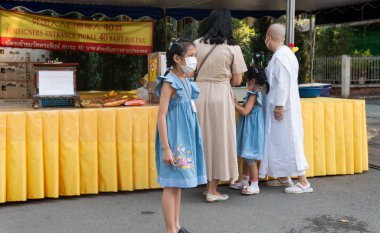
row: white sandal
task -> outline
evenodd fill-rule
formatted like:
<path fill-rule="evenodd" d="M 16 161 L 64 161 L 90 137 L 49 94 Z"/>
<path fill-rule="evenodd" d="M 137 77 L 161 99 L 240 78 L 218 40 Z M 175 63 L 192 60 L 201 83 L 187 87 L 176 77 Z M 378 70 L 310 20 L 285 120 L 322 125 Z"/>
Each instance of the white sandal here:
<path fill-rule="evenodd" d="M 248 185 L 248 182 L 244 182 L 242 179 L 240 182 L 232 184 L 229 185 L 230 188 L 237 190 L 242 190 L 244 187 Z"/>
<path fill-rule="evenodd" d="M 206 200 L 208 203 L 212 203 L 216 202 L 223 201 L 227 200 L 229 197 L 228 195 L 224 194 L 220 195 L 222 196 L 217 195 L 207 194 L 206 196 Z"/>
<path fill-rule="evenodd" d="M 259 185 L 255 185 L 251 184 L 250 186 L 246 186 L 242 189 L 241 193 L 246 195 L 250 195 L 259 194 L 260 192 L 260 190 L 258 186 Z"/>
<path fill-rule="evenodd" d="M 307 193 L 311 193 L 313 192 L 313 188 L 311 186 L 309 182 L 306 186 L 304 186 L 300 183 L 298 182 L 297 184 L 291 187 L 286 188 L 285 191 L 286 193 L 295 194 Z"/>

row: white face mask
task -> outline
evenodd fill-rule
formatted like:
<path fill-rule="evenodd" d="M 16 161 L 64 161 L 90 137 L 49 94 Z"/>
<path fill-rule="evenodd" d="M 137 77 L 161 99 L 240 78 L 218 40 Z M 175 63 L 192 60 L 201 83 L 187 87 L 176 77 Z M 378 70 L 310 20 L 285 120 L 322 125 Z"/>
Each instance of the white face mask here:
<path fill-rule="evenodd" d="M 181 66 L 182 70 L 186 73 L 190 73 L 195 71 L 197 66 L 197 61 L 196 57 L 186 57 L 185 60 L 186 64 L 185 66 Z"/>

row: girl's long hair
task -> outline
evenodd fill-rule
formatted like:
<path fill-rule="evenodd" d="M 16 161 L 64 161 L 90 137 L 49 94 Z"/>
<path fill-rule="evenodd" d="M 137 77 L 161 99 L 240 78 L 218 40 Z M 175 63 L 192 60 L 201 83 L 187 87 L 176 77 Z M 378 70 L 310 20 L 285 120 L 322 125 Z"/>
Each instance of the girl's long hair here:
<path fill-rule="evenodd" d="M 233 38 L 233 33 L 231 17 L 230 11 L 227 9 L 216 9 L 211 12 L 208 18 L 207 26 L 205 30 L 202 34 L 201 42 L 208 44 L 208 43 L 213 44 L 222 44 L 226 42 L 229 45 L 236 45 L 238 44 L 234 37 Z"/>

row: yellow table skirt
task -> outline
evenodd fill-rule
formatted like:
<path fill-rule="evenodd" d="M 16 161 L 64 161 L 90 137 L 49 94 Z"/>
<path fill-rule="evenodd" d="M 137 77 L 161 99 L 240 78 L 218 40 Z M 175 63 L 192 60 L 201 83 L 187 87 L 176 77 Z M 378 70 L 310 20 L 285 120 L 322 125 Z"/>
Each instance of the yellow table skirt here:
<path fill-rule="evenodd" d="M 338 99 L 333 98 L 317 98 L 313 99 L 301 99 L 302 105 L 305 153 L 309 166 L 306 175 L 310 177 L 314 176 L 335 175 L 361 173 L 368 170 L 368 147 L 365 104 L 365 100 Z"/>
<path fill-rule="evenodd" d="M 15 201 L 24 201 L 28 199 L 53 198 L 103 192 L 130 191 L 138 189 L 147 189 L 158 188 L 155 164 L 155 141 L 157 106 L 99 109 L 69 109 L 10 111 L 0 113 L 0 203 Z M 361 100 L 352 100 L 320 98 L 302 100 L 304 128 L 305 134 L 305 152 L 309 165 L 308 176 L 316 176 L 359 173 L 368 170 L 368 154 L 366 128 L 365 102 Z"/>

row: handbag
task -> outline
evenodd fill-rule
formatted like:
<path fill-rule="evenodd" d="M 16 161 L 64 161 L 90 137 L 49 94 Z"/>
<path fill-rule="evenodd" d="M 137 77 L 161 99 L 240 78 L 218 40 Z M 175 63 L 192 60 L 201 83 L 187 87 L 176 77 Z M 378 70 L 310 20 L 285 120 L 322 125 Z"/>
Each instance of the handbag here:
<path fill-rule="evenodd" d="M 213 51 L 216 47 L 217 45 L 216 43 L 209 51 L 206 55 L 202 62 L 201 63 L 199 67 L 194 73 L 194 81 L 196 81 L 197 77 L 198 74 L 203 65 L 209 56 Z"/>

